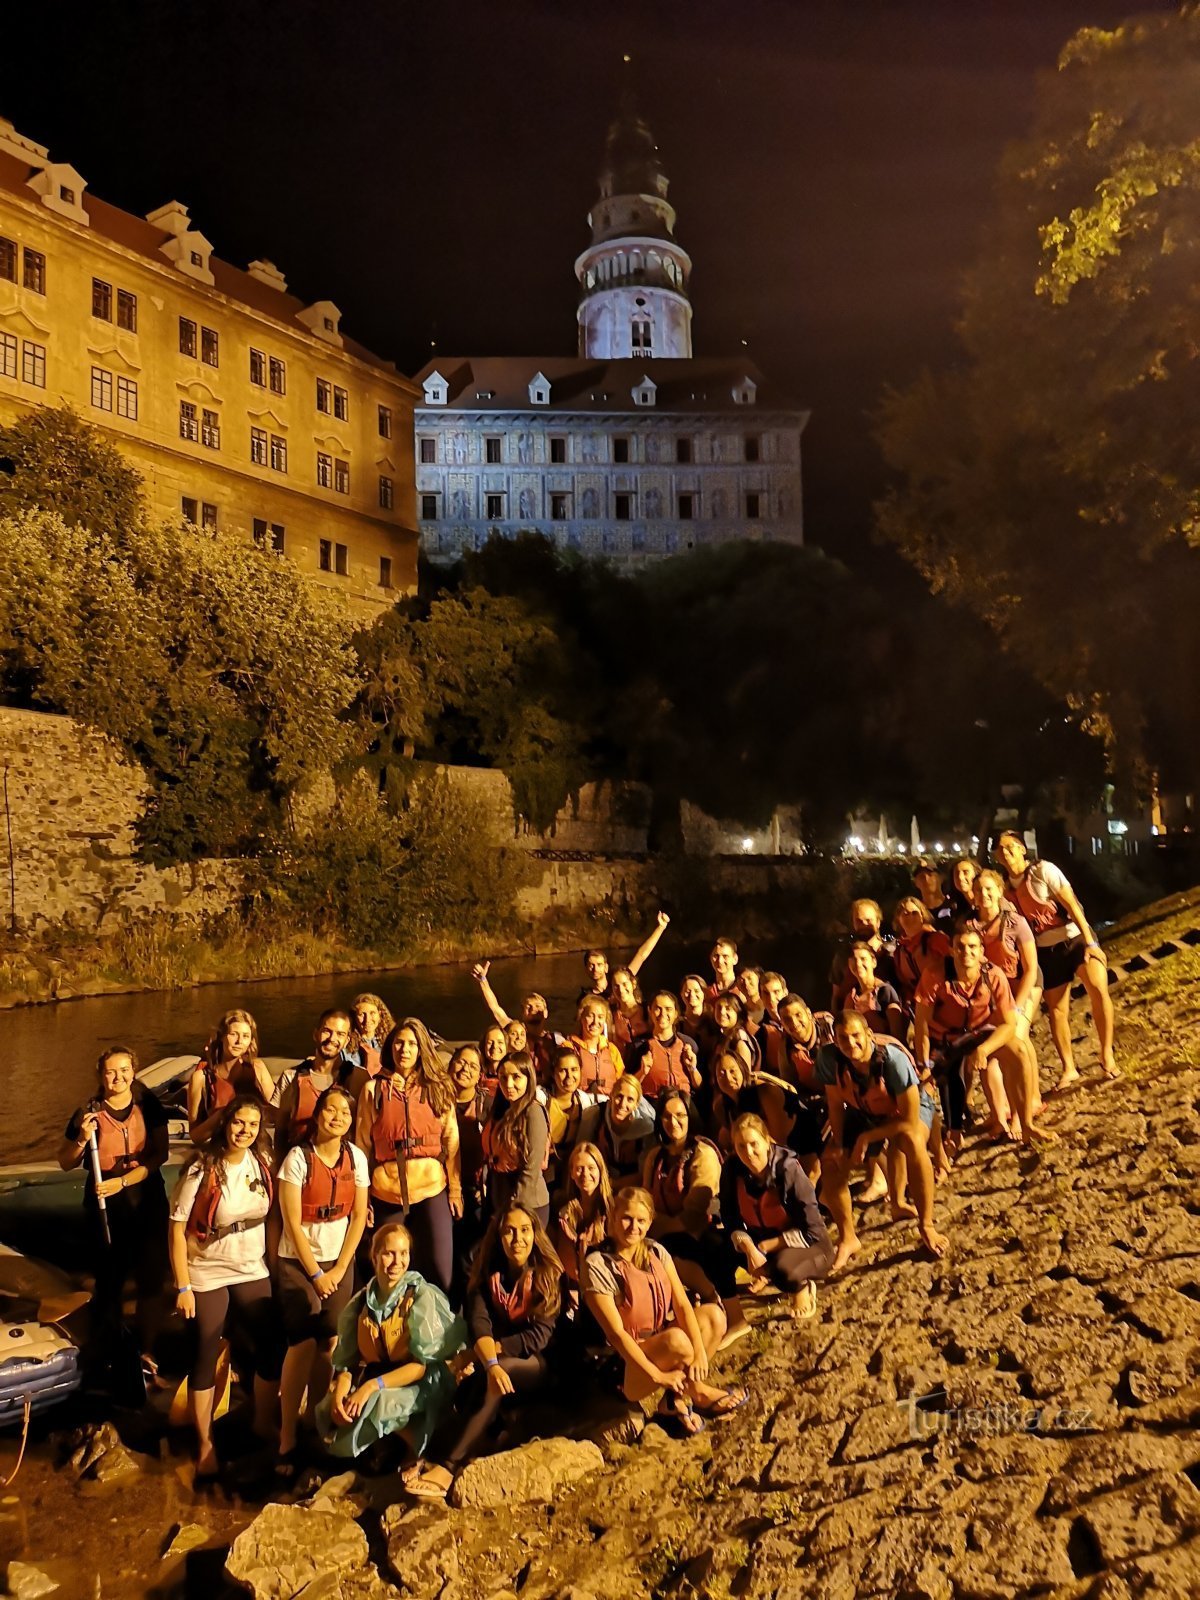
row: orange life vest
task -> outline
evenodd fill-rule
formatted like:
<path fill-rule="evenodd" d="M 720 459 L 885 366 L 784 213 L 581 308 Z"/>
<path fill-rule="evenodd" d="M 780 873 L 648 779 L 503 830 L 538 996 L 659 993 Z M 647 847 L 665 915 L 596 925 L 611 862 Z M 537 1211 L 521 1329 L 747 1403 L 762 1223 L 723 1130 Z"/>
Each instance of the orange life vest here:
<path fill-rule="evenodd" d="M 200 1063 L 204 1071 L 204 1093 L 202 1101 L 201 1120 L 210 1116 L 240 1095 L 249 1096 L 261 1101 L 261 1097 L 252 1063 L 240 1059 L 234 1065 L 228 1077 L 221 1077 L 213 1063 Z"/>
<path fill-rule="evenodd" d="M 682 1212 L 690 1183 L 689 1170 L 700 1146 L 706 1145 L 720 1162 L 720 1152 L 710 1140 L 700 1136 L 678 1156 L 672 1156 L 661 1145 L 654 1153 L 651 1164 L 649 1188 L 654 1200 L 656 1212 L 676 1218 Z"/>
<path fill-rule="evenodd" d="M 691 1084 L 683 1065 L 684 1041 L 677 1033 L 668 1046 L 652 1036 L 641 1043 L 641 1060 L 644 1064 L 648 1056 L 650 1062 L 645 1067 L 641 1080 L 643 1091 L 648 1098 L 658 1098 L 664 1091 L 679 1090 L 690 1093 Z"/>
<path fill-rule="evenodd" d="M 305 1177 L 301 1190 L 301 1219 L 304 1224 L 337 1221 L 351 1214 L 355 1197 L 354 1165 L 351 1150 L 348 1145 L 343 1144 L 337 1164 L 331 1169 L 316 1154 L 311 1145 L 305 1143 L 303 1150 L 306 1167 Z"/>
<path fill-rule="evenodd" d="M 381 1320 L 377 1319 L 371 1310 L 365 1294 L 357 1322 L 357 1344 L 360 1358 L 370 1366 L 396 1366 L 406 1363 L 410 1356 L 409 1318 L 416 1295 L 416 1287 L 408 1286 L 391 1312 Z"/>
<path fill-rule="evenodd" d="M 1006 897 L 1013 902 L 1029 924 L 1035 938 L 1053 929 L 1066 927 L 1070 918 L 1054 899 L 1044 901 L 1035 897 L 1029 890 L 1027 881 L 1029 868 L 1017 883 L 1009 883 L 1006 890 Z"/>
<path fill-rule="evenodd" d="M 866 1078 L 861 1077 L 854 1067 L 835 1046 L 837 1065 L 837 1085 L 849 1105 L 869 1116 L 881 1120 L 891 1120 L 900 1114 L 899 1101 L 887 1090 L 883 1077 L 883 1059 L 885 1044 L 882 1040 L 876 1044 Z M 896 1040 L 888 1038 L 886 1044 L 898 1049 L 912 1062 L 910 1051 Z"/>
<path fill-rule="evenodd" d="M 665 1328 L 673 1318 L 673 1303 L 670 1283 L 665 1267 L 654 1251 L 649 1251 L 646 1269 L 640 1269 L 613 1253 L 609 1257 L 610 1265 L 622 1291 L 617 1310 L 626 1332 L 638 1342 Z"/>
<path fill-rule="evenodd" d="M 497 1124 L 501 1118 L 489 1115 L 481 1130 L 481 1140 L 484 1157 L 493 1172 L 508 1174 L 516 1172 L 519 1166 L 519 1158 L 515 1150 L 502 1149 L 496 1135 Z M 528 1109 L 530 1114 L 540 1111 L 547 1123 L 547 1135 L 544 1146 L 540 1170 L 544 1172 L 549 1162 L 551 1153 L 551 1142 L 549 1134 L 549 1118 L 540 1101 L 534 1101 Z"/>
<path fill-rule="evenodd" d="M 900 995 L 907 1003 L 911 1003 L 923 975 L 932 963 L 949 955 L 951 951 L 951 942 L 944 932 L 924 925 L 913 940 L 898 940 L 893 951 L 893 963 Z"/>
<path fill-rule="evenodd" d="M 126 1118 L 122 1120 L 114 1116 L 102 1100 L 93 1105 L 98 1120 L 97 1144 L 101 1174 L 105 1178 L 122 1174 L 137 1166 L 147 1143 L 147 1130 L 143 1114 L 135 1098 Z"/>
<path fill-rule="evenodd" d="M 736 1179 L 736 1189 L 739 1212 L 746 1228 L 766 1235 L 782 1233 L 791 1225 L 789 1215 L 774 1185 L 769 1180 L 760 1195 L 755 1195 L 750 1192 L 744 1172 Z"/>
<path fill-rule="evenodd" d="M 376 1095 L 376 1113 L 371 1132 L 373 1152 L 377 1163 L 386 1163 L 394 1160 L 441 1159 L 443 1154 L 443 1120 L 426 1100 L 423 1091 L 417 1083 L 401 1091 L 391 1073 L 383 1073 L 373 1081 Z"/>
<path fill-rule="evenodd" d="M 215 1220 L 222 1193 L 222 1186 L 215 1166 L 205 1174 L 198 1189 L 185 1230 L 186 1234 L 204 1244 L 214 1237 L 220 1238 L 232 1233 L 244 1231 L 263 1225 L 265 1218 L 243 1219 L 233 1224 L 218 1226 Z M 264 1192 L 269 1212 L 274 1196 L 274 1184 L 271 1172 L 255 1151 L 249 1157 L 256 1162 L 260 1173 L 259 1183 Z"/>
<path fill-rule="evenodd" d="M 1007 979 L 986 961 L 982 966 L 974 985 L 968 990 L 957 977 L 947 978 L 938 983 L 933 992 L 929 1026 L 930 1038 L 939 1043 L 975 1032 L 989 1025 L 996 1013 L 1002 1011 L 1009 998 L 1003 992 L 1007 987 Z"/>
<path fill-rule="evenodd" d="M 594 1050 L 577 1037 L 573 1037 L 568 1041 L 579 1056 L 581 1071 L 580 1089 L 604 1096 L 609 1095 L 622 1069 L 613 1046 L 606 1039 Z"/>
<path fill-rule="evenodd" d="M 987 961 L 1002 972 L 1011 982 L 1019 977 L 1021 972 L 1020 944 L 1017 927 L 1017 913 L 1005 907 L 998 912 L 994 933 L 981 933 Z"/>

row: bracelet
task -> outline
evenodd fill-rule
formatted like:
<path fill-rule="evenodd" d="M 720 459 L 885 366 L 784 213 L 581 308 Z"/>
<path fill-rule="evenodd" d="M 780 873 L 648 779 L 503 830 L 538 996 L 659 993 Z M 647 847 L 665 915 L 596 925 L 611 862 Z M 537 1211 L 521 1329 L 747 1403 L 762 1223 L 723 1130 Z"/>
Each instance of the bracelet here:
<path fill-rule="evenodd" d="M 186 1284 L 176 1289 L 177 1298 L 192 1291 L 190 1284 Z"/>
<path fill-rule="evenodd" d="M 485 1360 L 484 1365 L 485 1368 L 491 1368 L 497 1366 L 499 1363 L 498 1358 L 495 1357 Z"/>
<path fill-rule="evenodd" d="M 382 1392 L 385 1387 L 385 1382 L 382 1375 L 376 1377 L 375 1382 L 378 1390 Z"/>
<path fill-rule="evenodd" d="M 319 1279 L 325 1275 L 325 1269 L 318 1267 L 316 1273 L 310 1275 L 310 1280 L 314 1283 Z"/>

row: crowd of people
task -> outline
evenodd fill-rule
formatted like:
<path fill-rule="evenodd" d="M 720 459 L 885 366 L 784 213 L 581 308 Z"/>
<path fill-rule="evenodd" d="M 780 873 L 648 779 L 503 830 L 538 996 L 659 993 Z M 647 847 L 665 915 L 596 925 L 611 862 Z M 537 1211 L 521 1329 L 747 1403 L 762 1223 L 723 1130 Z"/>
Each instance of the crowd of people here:
<path fill-rule="evenodd" d="M 254 1431 L 279 1443 L 273 1472 L 285 1489 L 317 1446 L 333 1457 L 388 1459 L 399 1436 L 409 1451 L 403 1485 L 414 1498 L 443 1499 L 462 1465 L 511 1427 L 516 1409 L 596 1384 L 641 1402 L 659 1390 L 663 1424 L 688 1435 L 744 1406 L 748 1392 L 713 1381 L 712 1358 L 748 1331 L 747 1297 L 778 1294 L 799 1323 L 816 1316 L 818 1288 L 860 1250 L 855 1217 L 878 1203 L 935 1258 L 948 1244 L 935 1219 L 937 1194 L 968 1136 L 1030 1143 L 1051 1138 L 1031 1024 L 1044 1004 L 1064 1089 L 1076 1079 L 1067 1009 L 1076 979 L 1087 989 L 1105 1074 L 1116 1073 L 1105 959 L 1067 878 L 1047 861 L 1030 862 L 1019 834 L 996 841 L 997 871 L 957 860 L 948 883 L 934 862 L 920 861 L 887 929 L 877 901 L 857 899 L 830 968 L 828 996 L 800 996 L 781 973 L 742 964 L 732 938 L 715 940 L 710 973 L 642 989 L 640 978 L 670 920 L 665 913 L 626 966 L 592 949 L 574 1014 L 560 1032 L 541 993 L 525 994 L 511 1013 L 491 986 L 487 961 L 472 969 L 488 1024 L 479 1041 L 445 1046 L 418 1017 L 393 1018 L 381 997 L 367 993 L 318 1017 L 308 1058 L 273 1081 L 250 1013 L 221 1016 L 185 1086 L 193 1153 L 167 1198 L 168 1111 L 139 1080 L 132 1050 L 112 1047 L 99 1058 L 97 1094 L 69 1120 L 59 1163 L 87 1170 L 85 1208 L 97 1238 L 94 1319 L 98 1347 L 120 1329 L 126 1283 L 135 1282 L 141 1349 L 152 1350 L 168 1281 L 192 1339 L 188 1386 L 200 1482 L 220 1473 L 213 1428 L 221 1365 L 229 1350 L 252 1397 Z"/>

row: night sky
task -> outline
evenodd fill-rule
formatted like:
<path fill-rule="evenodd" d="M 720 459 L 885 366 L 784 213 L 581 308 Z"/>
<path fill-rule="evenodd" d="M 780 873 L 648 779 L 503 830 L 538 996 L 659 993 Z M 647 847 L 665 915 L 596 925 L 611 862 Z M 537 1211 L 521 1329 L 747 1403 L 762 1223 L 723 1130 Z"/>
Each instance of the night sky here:
<path fill-rule="evenodd" d="M 880 470 L 865 418 L 884 386 L 949 353 L 958 281 L 972 259 L 1001 148 L 1027 128 L 1035 78 L 1076 28 L 1163 8 L 1130 0 L 728 0 L 236 0 L 113 0 L 102 6 L 5 7 L 0 113 L 76 167 L 102 197 L 140 214 L 177 197 L 227 260 L 274 259 L 300 296 L 335 300 L 351 333 L 412 372 L 437 348 L 446 353 L 575 353 L 573 258 L 587 241 L 586 219 L 627 53 L 633 55 L 637 102 L 655 132 L 679 216 L 677 236 L 693 256 L 696 354 L 749 353 L 813 413 L 805 446 L 807 537 L 833 552 L 862 553 Z"/>

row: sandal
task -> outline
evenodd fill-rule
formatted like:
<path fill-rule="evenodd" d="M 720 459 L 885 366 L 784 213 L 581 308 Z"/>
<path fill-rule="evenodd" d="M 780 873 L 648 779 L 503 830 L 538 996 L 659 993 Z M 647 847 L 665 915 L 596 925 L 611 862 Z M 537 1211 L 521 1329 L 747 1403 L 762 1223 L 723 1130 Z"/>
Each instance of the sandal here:
<path fill-rule="evenodd" d="M 446 1471 L 442 1468 L 427 1468 L 413 1480 L 404 1484 L 404 1488 L 409 1495 L 417 1499 L 440 1502 L 445 1501 L 453 1482 L 452 1475 L 445 1473 L 450 1480 L 445 1486 L 437 1483 L 432 1476 L 433 1471 Z"/>
<path fill-rule="evenodd" d="M 279 1452 L 274 1464 L 273 1475 L 277 1485 L 282 1488 L 289 1488 L 294 1485 L 299 1475 L 302 1466 L 299 1446 L 295 1446 L 288 1450 Z"/>
<path fill-rule="evenodd" d="M 710 1406 L 701 1408 L 703 1417 L 713 1421 L 722 1421 L 730 1417 L 747 1405 L 750 1399 L 750 1390 L 744 1386 L 726 1388 L 722 1392 L 721 1397 Z"/>
<path fill-rule="evenodd" d="M 665 1431 L 675 1437 L 684 1439 L 695 1436 L 704 1431 L 707 1426 L 704 1419 L 690 1401 L 674 1402 L 665 1397 L 656 1411 L 656 1418 Z"/>
<path fill-rule="evenodd" d="M 813 1319 L 816 1315 L 818 1309 L 816 1283 L 810 1281 L 805 1287 L 798 1291 L 793 1299 L 791 1314 L 797 1321 L 805 1321 Z"/>

